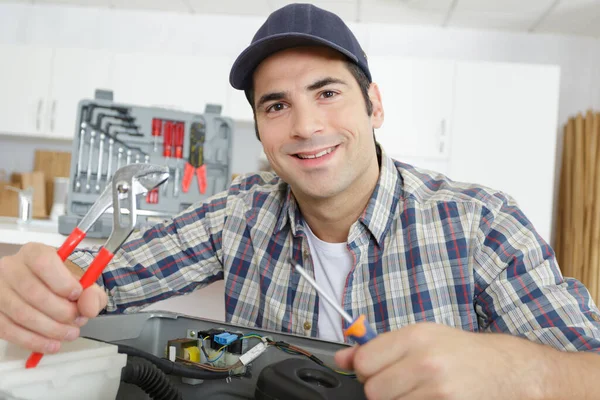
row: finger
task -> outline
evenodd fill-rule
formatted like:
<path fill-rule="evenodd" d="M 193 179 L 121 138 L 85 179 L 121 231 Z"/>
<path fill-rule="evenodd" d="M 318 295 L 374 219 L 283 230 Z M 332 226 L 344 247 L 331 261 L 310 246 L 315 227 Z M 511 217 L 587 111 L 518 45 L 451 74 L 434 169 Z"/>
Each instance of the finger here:
<path fill-rule="evenodd" d="M 365 344 L 359 347 L 354 357 L 354 369 L 357 374 L 367 378 L 372 375 L 403 358 L 410 352 L 418 352 L 422 348 L 430 346 L 430 341 L 434 338 L 440 325 L 424 323 L 419 323 L 379 335 Z"/>
<path fill-rule="evenodd" d="M 371 340 L 357 349 L 353 361 L 354 370 L 357 374 L 367 378 L 375 374 L 401 359 L 405 354 L 407 350 L 405 341 L 400 334 L 401 330 L 381 334 Z"/>
<path fill-rule="evenodd" d="M 334 360 L 336 364 L 341 368 L 347 370 L 353 370 L 353 361 L 357 346 L 352 347 L 346 348 L 342 350 L 337 351 L 334 356 Z"/>
<path fill-rule="evenodd" d="M 4 292 L 0 298 L 0 309 L 3 313 L 12 323 L 30 331 L 50 339 L 61 340 L 75 340 L 79 335 L 79 328 L 71 325 L 63 324 L 53 320 L 28 304 L 10 288 L 4 288 Z"/>
<path fill-rule="evenodd" d="M 9 319 L 2 314 L 0 314 L 0 338 L 32 351 L 44 353 L 55 353 L 59 351 L 61 345 L 60 341 L 52 340 L 25 329 L 15 324 Z"/>
<path fill-rule="evenodd" d="M 434 399 L 447 399 L 464 398 L 461 396 L 456 398 L 456 393 L 453 389 L 451 385 L 445 387 L 437 386 L 420 385 L 412 391 L 398 398 L 400 400 L 411 400 Z M 463 395 L 465 389 L 463 387 Z"/>
<path fill-rule="evenodd" d="M 23 246 L 19 252 L 22 256 L 25 263 L 33 273 L 55 293 L 60 296 L 72 300 L 76 300 L 82 292 L 82 288 L 80 284 L 77 280 L 64 264 L 54 249 L 48 246 L 32 243 L 30 243 Z"/>
<path fill-rule="evenodd" d="M 78 312 L 76 304 L 54 293 L 36 276 L 30 271 L 23 267 L 22 277 L 13 283 L 12 287 L 15 292 L 22 297 L 25 302 L 55 321 L 67 324 L 72 324 L 78 315 Z"/>
<path fill-rule="evenodd" d="M 78 311 L 81 316 L 89 318 L 93 318 L 97 316 L 100 311 L 106 307 L 108 300 L 106 293 L 101 287 L 96 284 L 94 284 L 85 290 L 84 290 L 77 302 Z"/>
<path fill-rule="evenodd" d="M 418 361 L 415 356 L 408 357 L 401 361 L 390 365 L 367 379 L 364 385 L 365 396 L 369 399 L 405 399 L 405 395 L 409 399 L 423 399 L 420 397 L 412 397 L 412 393 L 419 388 L 426 378 L 422 372 L 417 368 L 413 368 Z"/>

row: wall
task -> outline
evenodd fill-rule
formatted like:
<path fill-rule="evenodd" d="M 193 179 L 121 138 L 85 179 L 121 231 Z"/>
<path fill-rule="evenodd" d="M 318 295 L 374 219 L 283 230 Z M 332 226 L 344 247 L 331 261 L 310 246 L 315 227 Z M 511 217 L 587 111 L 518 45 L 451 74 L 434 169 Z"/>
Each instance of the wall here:
<path fill-rule="evenodd" d="M 78 7 L 9 4 L 0 4 L 0 42 L 70 47 L 102 48 L 123 51 L 159 51 L 192 54 L 213 53 L 234 58 L 247 44 L 264 19 L 252 17 L 189 15 L 163 12 L 114 10 Z M 559 136 L 557 148 L 557 165 L 560 165 L 560 153 L 562 145 L 562 126 L 569 116 L 593 106 L 600 107 L 600 47 L 598 40 L 589 38 L 534 34 L 375 24 L 350 24 L 369 55 L 392 55 L 423 58 L 442 58 L 527 63 L 555 64 L 561 66 L 561 82 L 559 112 Z M 247 124 L 236 132 L 233 149 L 248 146 L 253 154 L 260 152 L 260 145 L 255 139 L 251 125 Z M 4 165 L 20 165 L 15 152 L 3 150 L 0 167 Z M 255 169 L 255 162 L 246 156 L 237 161 L 239 173 Z M 0 148 L 15 146 L 25 149 L 29 143 L 0 138 Z"/>

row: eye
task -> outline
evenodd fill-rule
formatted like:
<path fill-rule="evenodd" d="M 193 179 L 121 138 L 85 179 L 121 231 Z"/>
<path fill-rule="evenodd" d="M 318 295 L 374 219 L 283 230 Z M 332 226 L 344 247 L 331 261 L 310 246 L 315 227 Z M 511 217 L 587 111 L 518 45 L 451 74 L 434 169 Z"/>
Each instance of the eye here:
<path fill-rule="evenodd" d="M 337 93 L 331 90 L 327 90 L 323 92 L 322 91 L 321 96 L 325 98 L 330 98 L 335 96 L 336 94 Z"/>
<path fill-rule="evenodd" d="M 286 106 L 282 103 L 275 103 L 268 107 L 267 107 L 266 111 L 269 112 L 277 112 L 283 110 L 285 107 Z"/>

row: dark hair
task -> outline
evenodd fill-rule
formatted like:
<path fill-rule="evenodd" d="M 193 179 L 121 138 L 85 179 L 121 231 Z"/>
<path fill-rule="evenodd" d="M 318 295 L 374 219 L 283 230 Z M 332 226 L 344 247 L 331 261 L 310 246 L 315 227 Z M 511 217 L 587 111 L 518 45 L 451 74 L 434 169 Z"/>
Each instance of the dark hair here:
<path fill-rule="evenodd" d="M 373 110 L 373 105 L 369 97 L 370 82 L 364 71 L 356 64 L 350 61 L 346 61 L 346 66 L 353 76 L 358 84 L 364 99 L 366 107 L 367 115 L 371 117 Z M 254 124 L 256 136 L 259 141 L 260 141 L 256 119 L 256 111 L 254 105 L 254 91 L 253 86 L 245 91 L 245 95 L 251 106 L 253 111 L 254 119 Z"/>

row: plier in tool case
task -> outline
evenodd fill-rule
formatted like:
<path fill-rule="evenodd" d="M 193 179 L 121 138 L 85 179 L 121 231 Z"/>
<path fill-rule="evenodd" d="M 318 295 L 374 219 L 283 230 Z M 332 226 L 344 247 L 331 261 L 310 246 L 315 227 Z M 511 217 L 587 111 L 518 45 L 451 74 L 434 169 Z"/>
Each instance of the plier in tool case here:
<path fill-rule="evenodd" d="M 195 122 L 191 124 L 190 131 L 190 146 L 188 162 L 186 163 L 182 183 L 182 191 L 187 194 L 194 174 L 197 176 L 199 190 L 201 194 L 205 194 L 207 187 L 206 167 L 204 163 L 204 159 L 203 154 L 206 131 L 204 123 L 200 122 Z"/>
<path fill-rule="evenodd" d="M 137 196 L 144 194 L 165 182 L 169 175 L 168 167 L 150 164 L 134 164 L 124 166 L 115 172 L 111 184 L 107 186 L 79 223 L 67 238 L 57 252 L 63 263 L 85 237 L 87 232 L 100 217 L 112 206 L 113 210 L 113 225 L 111 233 L 108 239 L 83 275 L 80 280 L 81 286 L 85 289 L 92 285 L 100 276 L 102 272 L 112 259 L 116 252 L 132 232 L 136 225 L 137 219 Z M 26 368 L 34 368 L 39 362 L 44 354 L 33 352 L 26 363 Z M 127 209 L 127 213 L 123 213 L 123 209 Z"/>

